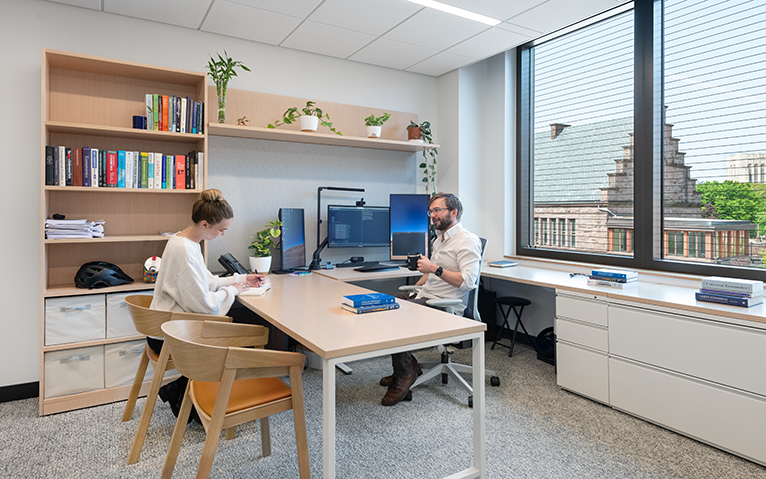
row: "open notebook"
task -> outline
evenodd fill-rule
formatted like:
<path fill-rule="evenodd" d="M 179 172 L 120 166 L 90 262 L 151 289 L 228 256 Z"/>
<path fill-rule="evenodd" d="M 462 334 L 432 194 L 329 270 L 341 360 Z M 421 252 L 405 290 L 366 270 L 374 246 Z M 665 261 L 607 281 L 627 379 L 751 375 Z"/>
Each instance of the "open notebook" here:
<path fill-rule="evenodd" d="M 262 286 L 258 287 L 251 287 L 240 293 L 239 294 L 243 296 L 261 296 L 267 291 L 271 289 L 271 284 L 268 282 Z"/>

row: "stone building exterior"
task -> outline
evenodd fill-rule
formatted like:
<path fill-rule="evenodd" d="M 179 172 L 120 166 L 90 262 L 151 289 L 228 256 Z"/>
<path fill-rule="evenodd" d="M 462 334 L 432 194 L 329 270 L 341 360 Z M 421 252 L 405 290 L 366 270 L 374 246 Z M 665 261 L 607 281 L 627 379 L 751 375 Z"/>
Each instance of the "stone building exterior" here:
<path fill-rule="evenodd" d="M 726 180 L 751 183 L 766 183 L 766 153 L 756 153 L 752 154 L 746 153 L 738 153 L 726 157 Z"/>

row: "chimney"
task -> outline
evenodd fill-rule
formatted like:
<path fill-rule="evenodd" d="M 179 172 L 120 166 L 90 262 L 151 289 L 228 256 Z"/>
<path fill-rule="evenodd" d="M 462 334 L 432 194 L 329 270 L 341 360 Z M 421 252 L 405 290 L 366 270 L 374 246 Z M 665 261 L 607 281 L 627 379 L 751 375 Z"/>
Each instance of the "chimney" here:
<path fill-rule="evenodd" d="M 571 125 L 564 124 L 560 123 L 555 123 L 550 125 L 551 127 L 551 139 L 556 139 L 559 134 L 564 130 L 564 128 L 571 126 Z"/>

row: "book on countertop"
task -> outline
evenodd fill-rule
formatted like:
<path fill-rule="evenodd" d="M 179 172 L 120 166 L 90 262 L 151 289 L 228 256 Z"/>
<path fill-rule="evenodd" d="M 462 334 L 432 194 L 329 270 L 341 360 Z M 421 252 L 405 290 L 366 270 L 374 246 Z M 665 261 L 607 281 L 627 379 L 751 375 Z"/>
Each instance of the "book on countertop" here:
<path fill-rule="evenodd" d="M 597 279 L 591 279 L 589 278 L 586 283 L 590 286 L 599 286 L 612 288 L 617 289 L 623 289 L 637 286 L 638 282 L 636 281 L 624 282 L 619 282 L 607 280 Z"/>
<path fill-rule="evenodd" d="M 517 262 L 504 260 L 499 260 L 501 261 L 493 261 L 488 263 L 488 266 L 493 267 L 503 268 L 515 266 L 518 264 Z"/>
<path fill-rule="evenodd" d="M 606 277 L 591 275 L 587 278 L 594 280 L 602 281 L 606 281 L 618 283 L 626 283 L 637 282 L 637 277 L 629 278 L 630 279 L 615 277 Z"/>
<path fill-rule="evenodd" d="M 591 276 L 595 276 L 601 278 L 609 278 L 630 279 L 637 278 L 638 274 L 636 271 L 626 270 L 602 269 L 596 269 L 591 271 Z"/>
<path fill-rule="evenodd" d="M 395 297 L 383 293 L 370 293 L 366 294 L 348 295 L 343 296 L 342 304 L 355 308 L 365 306 L 389 304 L 395 303 Z"/>
<path fill-rule="evenodd" d="M 342 307 L 343 309 L 357 314 L 368 313 L 380 311 L 394 310 L 399 308 L 399 304 L 394 302 L 394 303 L 381 304 L 377 305 L 353 307 L 343 303 Z"/>
<path fill-rule="evenodd" d="M 701 280 L 701 288 L 730 292 L 748 293 L 763 292 L 763 282 L 755 280 L 749 280 L 721 277 L 706 277 Z"/>
<path fill-rule="evenodd" d="M 763 296 L 749 298 L 723 294 L 704 293 L 706 292 L 695 292 L 695 298 L 697 301 L 708 302 L 727 305 L 743 307 L 752 307 L 763 303 Z"/>
<path fill-rule="evenodd" d="M 762 290 L 749 293 L 733 291 L 725 291 L 717 289 L 701 288 L 699 291 L 705 293 L 731 295 L 730 296 L 749 298 L 754 297 L 760 297 L 764 295 Z"/>

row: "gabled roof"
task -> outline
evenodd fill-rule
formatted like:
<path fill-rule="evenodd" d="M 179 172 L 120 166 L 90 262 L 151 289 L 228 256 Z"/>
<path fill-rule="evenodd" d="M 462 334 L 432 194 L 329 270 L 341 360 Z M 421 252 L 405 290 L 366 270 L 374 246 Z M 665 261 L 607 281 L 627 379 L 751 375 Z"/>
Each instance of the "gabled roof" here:
<path fill-rule="evenodd" d="M 534 203 L 564 203 L 597 202 L 601 200 L 600 188 L 609 186 L 608 173 L 615 173 L 615 160 L 623 159 L 623 147 L 630 145 L 630 135 L 633 131 L 633 117 L 615 119 L 581 125 L 574 125 L 564 128 L 554 140 L 549 130 L 535 133 L 534 140 Z"/>

